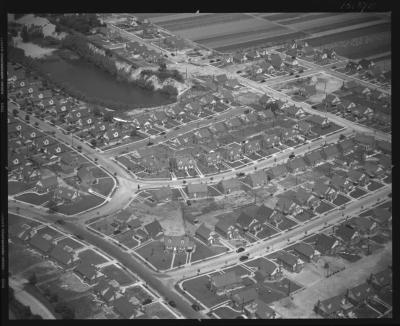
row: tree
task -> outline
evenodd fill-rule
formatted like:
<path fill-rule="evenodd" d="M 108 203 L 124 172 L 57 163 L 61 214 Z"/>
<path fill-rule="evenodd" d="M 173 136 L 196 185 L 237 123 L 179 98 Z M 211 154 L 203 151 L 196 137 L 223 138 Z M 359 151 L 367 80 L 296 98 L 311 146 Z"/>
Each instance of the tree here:
<path fill-rule="evenodd" d="M 17 109 L 13 109 L 13 111 L 12 111 L 14 116 L 16 116 L 14 117 L 18 116 L 19 110 Z"/>
<path fill-rule="evenodd" d="M 91 145 L 95 147 L 97 143 L 96 139 L 93 139 L 90 141 Z M 97 161 L 97 157 L 95 160 Z"/>
<path fill-rule="evenodd" d="M 100 116 L 101 114 L 100 108 L 98 106 L 94 106 L 93 110 L 93 114 L 96 116 Z"/>
<path fill-rule="evenodd" d="M 103 120 L 106 122 L 112 122 L 113 118 L 113 113 L 111 111 L 107 111 L 104 115 Z"/>

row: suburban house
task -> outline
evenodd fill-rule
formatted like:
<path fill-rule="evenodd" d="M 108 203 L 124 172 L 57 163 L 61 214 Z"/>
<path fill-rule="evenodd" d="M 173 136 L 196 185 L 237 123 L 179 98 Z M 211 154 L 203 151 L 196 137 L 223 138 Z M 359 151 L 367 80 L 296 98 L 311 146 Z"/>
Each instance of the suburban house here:
<path fill-rule="evenodd" d="M 271 179 L 274 178 L 279 178 L 285 176 L 288 172 L 286 165 L 282 164 L 273 167 L 267 170 L 267 175 L 269 175 Z"/>
<path fill-rule="evenodd" d="M 392 221 L 392 213 L 388 210 L 383 208 L 377 207 L 372 210 L 372 218 L 381 226 L 385 226 L 391 223 Z"/>
<path fill-rule="evenodd" d="M 283 266 L 286 269 L 291 272 L 295 272 L 297 273 L 301 271 L 304 265 L 304 263 L 301 259 L 294 255 L 286 251 L 281 250 L 283 251 L 278 252 L 277 259 Z"/>
<path fill-rule="evenodd" d="M 312 128 L 311 124 L 307 122 L 304 120 L 300 120 L 295 126 L 295 127 L 298 131 L 304 135 L 309 135 L 311 132 L 311 128 Z"/>
<path fill-rule="evenodd" d="M 351 245 L 357 243 L 360 239 L 358 231 L 347 224 L 343 223 L 337 228 L 335 232 L 335 236 L 341 240 L 346 244 Z"/>
<path fill-rule="evenodd" d="M 337 174 L 334 174 L 332 178 L 330 183 L 331 187 L 337 191 L 344 192 L 342 193 L 347 193 L 352 190 L 352 186 L 349 180 L 348 180 L 344 177 Z"/>
<path fill-rule="evenodd" d="M 221 151 L 222 156 L 228 161 L 231 162 L 239 160 L 242 156 L 242 150 L 241 145 L 240 145 L 236 143 L 233 143 L 229 145 L 220 149 Z"/>
<path fill-rule="evenodd" d="M 272 319 L 276 318 L 276 312 L 271 308 L 263 301 L 257 298 L 252 302 L 245 307 L 244 308 L 245 312 L 249 318 L 256 319 Z"/>
<path fill-rule="evenodd" d="M 231 239 L 235 239 L 237 238 L 239 234 L 239 230 L 235 227 L 235 224 L 236 220 L 220 219 L 215 225 L 215 231 L 222 235 L 224 238 Z"/>
<path fill-rule="evenodd" d="M 63 186 L 59 186 L 54 192 L 54 194 L 53 196 L 55 200 L 60 200 L 66 202 L 71 202 L 75 200 L 79 197 L 79 192 L 76 190 L 75 189 L 73 190 L 69 188 Z"/>
<path fill-rule="evenodd" d="M 317 180 L 314 184 L 312 190 L 313 193 L 317 198 L 322 199 L 326 199 L 330 201 L 334 200 L 336 198 L 337 190 L 320 180 Z"/>
<path fill-rule="evenodd" d="M 347 177 L 349 181 L 355 185 L 365 186 L 369 181 L 369 180 L 368 176 L 364 173 L 358 170 L 352 169 L 350 169 L 347 173 Z"/>
<path fill-rule="evenodd" d="M 195 232 L 195 236 L 196 236 L 207 245 L 211 245 L 215 243 L 217 237 L 215 233 L 210 229 L 208 227 L 207 228 L 203 222 L 197 229 Z"/>
<path fill-rule="evenodd" d="M 195 246 L 193 241 L 188 238 L 190 237 L 186 236 L 180 236 L 164 235 L 164 243 L 165 249 L 175 251 L 173 252 L 189 251 L 193 251 L 194 247 Z"/>
<path fill-rule="evenodd" d="M 154 220 L 154 221 L 148 224 L 144 225 L 144 228 L 148 235 L 154 239 L 161 234 L 162 234 L 163 230 L 160 223 L 156 220 Z"/>
<path fill-rule="evenodd" d="M 53 246 L 53 244 L 50 238 L 45 235 L 38 234 L 34 234 L 30 239 L 29 244 L 35 249 L 40 250 L 38 251 L 46 256 L 50 253 L 50 252 Z"/>
<path fill-rule="evenodd" d="M 258 298 L 258 294 L 255 288 L 253 287 L 247 287 L 232 295 L 232 300 L 233 306 L 237 308 L 238 309 L 244 309 L 245 306 L 253 302 Z"/>
<path fill-rule="evenodd" d="M 335 238 L 327 235 L 321 232 L 318 236 L 317 241 L 316 239 L 315 249 L 323 255 L 332 255 L 336 253 L 336 249 L 337 249 L 339 245 L 339 241 Z"/>
<path fill-rule="evenodd" d="M 200 160 L 206 164 L 207 166 L 216 165 L 222 162 L 222 156 L 220 152 L 212 150 L 210 150 L 205 153 L 202 153 L 200 156 Z"/>
<path fill-rule="evenodd" d="M 262 186 L 268 183 L 268 179 L 266 173 L 262 169 L 251 174 L 249 174 L 245 177 L 244 182 L 250 186 L 250 187 L 254 188 Z"/>
<path fill-rule="evenodd" d="M 317 115 L 311 115 L 306 118 L 306 120 L 309 122 L 317 126 L 322 128 L 326 128 L 329 127 L 330 123 L 330 121 L 325 117 L 324 117 Z"/>
<path fill-rule="evenodd" d="M 263 204 L 263 205 L 260 206 L 256 212 L 254 217 L 258 220 L 259 223 L 264 224 L 267 220 L 268 222 L 270 218 L 274 212 L 274 210 L 268 207 Z"/>
<path fill-rule="evenodd" d="M 289 171 L 293 173 L 304 170 L 307 168 L 306 164 L 303 158 L 301 157 L 296 157 L 292 159 L 289 159 L 286 165 L 287 165 Z"/>
<path fill-rule="evenodd" d="M 314 196 L 314 195 L 303 188 L 299 187 L 296 191 L 293 200 L 299 205 L 303 207 L 307 207 L 312 209 L 319 205 L 320 200 Z"/>
<path fill-rule="evenodd" d="M 367 161 L 364 163 L 363 170 L 369 178 L 380 178 L 385 176 L 385 172 L 383 168 L 379 166 L 377 162 L 369 161 Z"/>
<path fill-rule="evenodd" d="M 338 142 L 338 147 L 342 154 L 347 154 L 351 153 L 354 149 L 354 142 L 352 139 L 348 139 L 348 138 Z"/>
<path fill-rule="evenodd" d="M 341 294 L 322 301 L 319 299 L 314 308 L 314 311 L 325 318 L 337 318 L 341 316 L 343 319 L 345 313 L 349 312 L 354 306 L 349 302 L 344 294 Z"/>
<path fill-rule="evenodd" d="M 374 288 L 375 289 L 379 291 L 383 288 L 390 286 L 391 288 L 393 280 L 393 275 L 392 270 L 390 267 L 383 270 L 381 271 L 376 273 L 372 273 L 369 278 L 368 281 Z"/>
<path fill-rule="evenodd" d="M 305 116 L 305 111 L 301 108 L 293 105 L 286 108 L 285 111 L 288 116 L 293 117 L 297 119 L 301 118 Z"/>
<path fill-rule="evenodd" d="M 231 178 L 233 179 L 228 179 L 226 180 L 224 179 L 220 181 L 217 185 L 217 189 L 221 191 L 224 194 L 229 194 L 236 191 L 240 191 L 241 189 L 241 183 L 235 178 Z"/>
<path fill-rule="evenodd" d="M 81 277 L 84 281 L 91 285 L 97 283 L 97 282 L 102 275 L 94 265 L 86 262 L 82 261 L 74 270 L 77 275 Z"/>
<path fill-rule="evenodd" d="M 236 220 L 236 226 L 238 226 L 243 232 L 247 232 L 252 225 L 255 224 L 259 224 L 258 220 L 253 217 L 253 216 L 248 214 L 248 213 L 243 211 Z"/>
<path fill-rule="evenodd" d="M 274 280 L 280 277 L 281 276 L 281 272 L 279 266 L 275 263 L 270 260 L 263 258 L 260 259 L 255 261 L 257 265 L 258 266 L 255 266 L 257 269 L 255 273 L 255 279 L 259 282 L 263 282 L 266 280 L 270 280 L 268 281 Z"/>
<path fill-rule="evenodd" d="M 324 159 L 322 157 L 319 151 L 314 151 L 307 153 L 304 155 L 304 159 L 307 164 L 310 165 L 314 166 L 322 162 L 323 162 Z"/>
<path fill-rule="evenodd" d="M 132 319 L 135 317 L 136 313 L 136 309 L 135 305 L 130 302 L 127 297 L 123 296 L 113 301 L 113 308 L 119 315 L 125 319 Z"/>
<path fill-rule="evenodd" d="M 263 137 L 261 143 L 263 148 L 265 149 L 269 149 L 275 146 L 279 145 L 280 141 L 280 137 L 276 135 L 268 134 L 263 134 Z"/>
<path fill-rule="evenodd" d="M 356 306 L 363 303 L 364 302 L 369 298 L 375 295 L 375 292 L 372 286 L 367 283 L 363 283 L 359 285 L 348 290 L 346 294 L 347 298 L 350 302 L 351 303 Z"/>
<path fill-rule="evenodd" d="M 71 252 L 67 251 L 63 245 L 58 244 L 54 246 L 54 247 L 50 252 L 50 257 L 54 260 L 64 268 L 69 268 L 73 266 L 77 261 L 78 263 L 78 258 Z"/>
<path fill-rule="evenodd" d="M 224 294 L 236 288 L 238 288 L 242 286 L 242 281 L 241 277 L 237 275 L 235 271 L 228 271 L 227 273 L 210 276 L 210 289 L 216 293 L 218 295 Z"/>
<path fill-rule="evenodd" d="M 174 159 L 174 165 L 173 163 L 174 168 L 176 165 L 176 169 L 180 170 L 184 170 L 193 169 L 195 166 L 195 161 L 191 155 L 189 154 L 176 154 L 176 156 L 170 159 Z"/>
<path fill-rule="evenodd" d="M 330 144 L 326 146 L 320 151 L 322 157 L 327 160 L 333 159 L 339 155 L 339 151 L 336 145 L 334 144 Z"/>
<path fill-rule="evenodd" d="M 293 249 L 298 256 L 303 260 L 307 262 L 316 261 L 318 260 L 321 254 L 318 250 L 314 249 L 315 248 L 311 245 L 304 242 L 299 242 L 294 245 Z"/>
<path fill-rule="evenodd" d="M 109 303 L 123 296 L 122 295 L 119 290 L 118 287 L 118 283 L 114 280 L 109 281 L 109 280 L 104 279 L 100 279 L 99 283 L 94 287 L 94 292 L 99 296 L 101 300 L 103 300 L 108 303 Z"/>
<path fill-rule="evenodd" d="M 284 215 L 293 214 L 295 215 L 301 211 L 301 208 L 292 200 L 288 198 L 284 197 L 280 197 L 277 202 L 275 206 L 275 210 L 284 214 Z"/>
<path fill-rule="evenodd" d="M 281 70 L 284 66 L 284 64 L 280 55 L 276 53 L 272 53 L 270 57 L 270 62 L 272 66 L 273 66 L 275 70 Z"/>
<path fill-rule="evenodd" d="M 55 189 L 58 185 L 58 182 L 57 175 L 53 172 L 47 169 L 41 169 L 40 172 L 40 180 L 38 181 L 37 182 L 35 186 L 36 190 L 40 193 L 45 193 Z"/>
<path fill-rule="evenodd" d="M 357 216 L 359 217 L 354 217 L 349 220 L 348 223 L 350 225 L 356 230 L 358 231 L 360 235 L 370 234 L 374 232 L 375 231 L 377 227 L 377 223 L 374 221 L 366 217 L 362 216 Z"/>
<path fill-rule="evenodd" d="M 368 151 L 375 149 L 375 139 L 373 136 L 361 134 L 357 134 L 354 139 L 355 142 L 357 143 L 363 148 Z"/>
<path fill-rule="evenodd" d="M 207 184 L 200 183 L 198 184 L 188 184 L 187 187 L 188 196 L 191 198 L 200 198 L 207 197 L 208 193 L 208 188 Z"/>

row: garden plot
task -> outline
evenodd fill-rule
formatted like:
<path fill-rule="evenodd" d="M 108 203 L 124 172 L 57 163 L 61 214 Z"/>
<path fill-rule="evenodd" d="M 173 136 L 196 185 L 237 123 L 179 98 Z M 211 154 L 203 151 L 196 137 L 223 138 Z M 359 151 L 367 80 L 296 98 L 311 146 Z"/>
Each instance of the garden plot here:
<path fill-rule="evenodd" d="M 367 187 L 368 190 L 370 191 L 374 191 L 384 186 L 380 183 L 373 180 L 372 179 Z"/>
<path fill-rule="evenodd" d="M 320 201 L 320 202 L 319 206 L 315 209 L 316 213 L 321 214 L 331 210 L 336 206 L 334 206 L 325 201 Z"/>

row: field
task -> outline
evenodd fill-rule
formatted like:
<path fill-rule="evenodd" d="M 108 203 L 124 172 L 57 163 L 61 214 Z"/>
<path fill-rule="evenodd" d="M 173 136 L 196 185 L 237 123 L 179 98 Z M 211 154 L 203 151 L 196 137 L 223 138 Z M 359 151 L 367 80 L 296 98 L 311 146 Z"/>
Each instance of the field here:
<path fill-rule="evenodd" d="M 345 21 L 336 22 L 334 23 L 330 23 L 327 25 L 318 26 L 310 28 L 303 29 L 304 32 L 312 34 L 313 33 L 318 33 L 330 30 L 332 30 L 358 24 L 370 22 L 378 20 L 380 18 L 373 16 L 368 16 L 366 17 L 361 17 L 353 19 L 349 19 Z"/>

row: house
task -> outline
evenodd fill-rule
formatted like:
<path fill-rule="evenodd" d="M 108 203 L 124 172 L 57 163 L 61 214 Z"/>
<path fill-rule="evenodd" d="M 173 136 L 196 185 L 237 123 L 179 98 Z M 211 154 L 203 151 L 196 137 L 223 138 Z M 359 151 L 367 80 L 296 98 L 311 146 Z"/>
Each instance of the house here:
<path fill-rule="evenodd" d="M 367 70 L 371 68 L 375 64 L 370 60 L 366 59 L 362 59 L 358 62 L 357 66 L 357 70 Z"/>
<path fill-rule="evenodd" d="M 221 191 L 224 194 L 229 194 L 236 191 L 240 191 L 241 189 L 241 184 L 237 179 L 233 178 L 231 179 L 224 180 L 226 179 L 224 179 L 220 181 L 217 185 L 217 189 Z"/>
<path fill-rule="evenodd" d="M 239 160 L 242 156 L 242 146 L 236 143 L 233 143 L 229 145 L 221 148 L 221 153 L 224 158 L 225 159 L 230 162 L 233 162 Z"/>
<path fill-rule="evenodd" d="M 154 239 L 158 236 L 163 232 L 163 230 L 160 223 L 156 220 L 154 220 L 154 221 L 148 224 L 144 225 L 144 228 L 148 235 Z"/>
<path fill-rule="evenodd" d="M 345 155 L 351 153 L 354 149 L 354 145 L 355 145 L 353 140 L 348 138 L 347 138 L 343 140 L 338 142 L 338 147 L 341 153 Z"/>
<path fill-rule="evenodd" d="M 280 277 L 281 273 L 279 266 L 275 263 L 265 258 L 260 258 L 262 259 L 255 260 L 256 266 L 255 266 L 257 269 L 255 273 L 255 279 L 259 282 L 263 282 L 266 280 L 272 281 Z"/>
<path fill-rule="evenodd" d="M 347 173 L 347 177 L 349 181 L 353 183 L 355 185 L 365 186 L 369 181 L 369 180 L 368 176 L 364 173 L 358 170 L 352 169 L 350 169 Z"/>
<path fill-rule="evenodd" d="M 187 187 L 187 191 L 190 198 L 198 198 L 207 197 L 208 195 L 208 188 L 207 184 L 200 183 L 198 184 L 188 184 Z"/>
<path fill-rule="evenodd" d="M 377 207 L 372 210 L 372 218 L 381 226 L 385 226 L 391 223 L 392 221 L 392 213 L 388 210 L 383 208 Z"/>
<path fill-rule="evenodd" d="M 23 223 L 17 223 L 13 224 L 8 225 L 8 234 L 23 241 L 26 241 L 30 239 L 33 235 L 35 231 L 33 229 L 30 225 Z"/>
<path fill-rule="evenodd" d="M 98 272 L 97 268 L 92 264 L 84 261 L 82 261 L 74 270 L 76 274 L 82 278 L 83 280 L 89 284 L 94 284 L 98 281 L 102 274 Z"/>
<path fill-rule="evenodd" d="M 284 66 L 284 64 L 280 55 L 276 53 L 272 53 L 270 57 L 270 62 L 272 66 L 273 66 L 275 70 L 281 70 Z"/>
<path fill-rule="evenodd" d="M 247 58 L 245 54 L 243 53 L 238 53 L 236 52 L 233 56 L 233 62 L 236 63 L 242 63 L 248 60 L 247 59 Z"/>
<path fill-rule="evenodd" d="M 263 134 L 262 136 L 261 145 L 263 149 L 269 149 L 274 147 L 275 146 L 279 145 L 280 141 L 280 137 L 274 134 L 275 135 L 267 134 Z"/>
<path fill-rule="evenodd" d="M 373 178 L 377 177 L 379 178 L 384 176 L 385 174 L 385 173 L 384 169 L 379 166 L 378 163 L 379 162 L 370 161 L 366 161 L 364 164 L 364 166 L 362 168 L 368 178 Z"/>
<path fill-rule="evenodd" d="M 242 285 L 242 281 L 241 276 L 237 275 L 235 271 L 228 271 L 228 272 L 221 274 L 214 275 L 209 277 L 210 279 L 210 288 L 211 290 L 216 292 L 217 295 L 220 295 L 230 291 L 241 286 Z"/>
<path fill-rule="evenodd" d="M 298 205 L 292 200 L 288 198 L 284 197 L 280 197 L 277 202 L 275 206 L 275 210 L 282 213 L 286 215 L 291 214 L 292 214 L 299 209 Z"/>
<path fill-rule="evenodd" d="M 315 166 L 316 165 L 320 163 L 324 160 L 321 155 L 320 152 L 315 150 L 316 151 L 309 152 L 304 155 L 304 161 L 309 165 Z"/>
<path fill-rule="evenodd" d="M 342 176 L 337 174 L 334 174 L 330 182 L 331 187 L 337 191 L 343 192 L 344 193 L 348 193 L 353 187 L 350 182 L 349 180 Z"/>
<path fill-rule="evenodd" d="M 323 233 L 319 233 L 315 245 L 315 249 L 323 255 L 334 255 L 339 245 L 339 241 L 335 238 L 327 235 Z"/>
<path fill-rule="evenodd" d="M 338 190 L 336 190 L 332 187 L 320 180 L 317 180 L 314 184 L 312 190 L 313 193 L 317 198 L 322 199 L 326 199 L 330 201 L 334 200 L 335 197 Z"/>
<path fill-rule="evenodd" d="M 301 118 L 305 116 L 305 111 L 301 108 L 293 105 L 288 107 L 285 110 L 286 114 L 290 117 L 293 117 L 297 119 Z"/>
<path fill-rule="evenodd" d="M 215 225 L 215 231 L 222 235 L 224 238 L 231 239 L 235 239 L 239 236 L 239 231 L 234 225 L 236 221 L 237 220 L 220 219 Z"/>
<path fill-rule="evenodd" d="M 190 240 L 188 236 L 180 236 L 164 235 L 164 243 L 165 249 L 175 251 L 173 252 L 189 251 L 193 251 L 194 247 L 194 241 Z"/>
<path fill-rule="evenodd" d="M 295 272 L 297 273 L 301 271 L 304 265 L 304 263 L 301 259 L 290 253 L 282 250 L 283 251 L 278 252 L 277 259 L 283 266 L 286 269 L 291 272 Z"/>
<path fill-rule="evenodd" d="M 325 48 L 324 50 L 323 48 L 323 53 L 326 54 L 327 58 L 331 59 L 335 59 L 336 57 L 336 51 L 335 53 L 334 49 L 330 48 Z"/>
<path fill-rule="evenodd" d="M 257 299 L 258 298 L 258 294 L 255 288 L 253 287 L 247 287 L 232 295 L 232 300 L 233 306 L 238 309 L 240 309 L 238 308 L 244 309 L 245 306 L 251 303 Z"/>
<path fill-rule="evenodd" d="M 70 252 L 64 249 L 64 246 L 58 244 L 54 246 L 54 247 L 50 252 L 50 258 L 51 258 L 61 265 L 62 267 L 67 268 L 71 267 L 74 263 L 78 261 L 78 259 Z"/>
<path fill-rule="evenodd" d="M 268 179 L 266 174 L 265 171 L 261 170 L 259 170 L 251 174 L 249 174 L 245 177 L 244 182 L 249 185 L 253 188 L 259 187 L 264 185 L 268 183 Z"/>
<path fill-rule="evenodd" d="M 385 287 L 392 286 L 393 278 L 392 269 L 390 268 L 386 268 L 386 269 L 376 273 L 371 274 L 368 281 L 374 288 L 375 289 L 379 291 L 380 290 Z"/>
<path fill-rule="evenodd" d="M 372 286 L 367 283 L 363 283 L 359 285 L 348 290 L 346 294 L 347 298 L 350 302 L 351 303 L 356 306 L 365 302 L 371 297 L 375 295 L 375 292 Z"/>
<path fill-rule="evenodd" d="M 174 158 L 170 158 L 176 161 L 173 164 L 174 168 L 178 169 L 179 170 L 184 170 L 193 169 L 195 165 L 195 161 L 193 158 L 190 154 L 176 154 Z"/>
<path fill-rule="evenodd" d="M 258 52 L 259 51 L 253 50 L 251 50 L 245 54 L 248 60 L 257 60 L 255 59 L 260 58 L 260 56 Z"/>
<path fill-rule="evenodd" d="M 355 142 L 358 143 L 359 146 L 368 151 L 375 149 L 375 139 L 372 135 L 357 134 L 354 139 Z"/>
<path fill-rule="evenodd" d="M 319 258 L 321 254 L 318 250 L 315 250 L 313 246 L 304 242 L 299 242 L 294 245 L 293 250 L 294 250 L 296 254 L 298 254 L 301 259 L 307 262 L 317 261 Z"/>
<path fill-rule="evenodd" d="M 344 317 L 343 313 L 351 310 L 354 306 L 349 302 L 344 294 L 341 294 L 322 301 L 319 299 L 314 308 L 314 311 L 319 314 L 325 318 L 337 318 L 340 316 Z"/>
<path fill-rule="evenodd" d="M 104 133 L 103 138 L 108 142 L 115 141 L 121 138 L 121 132 L 118 130 L 114 128 L 110 129 L 112 130 L 108 130 Z"/>
<path fill-rule="evenodd" d="M 391 153 L 392 151 L 392 147 L 391 142 L 381 140 L 377 140 L 376 144 L 378 149 L 384 152 L 385 153 Z"/>
<path fill-rule="evenodd" d="M 239 88 L 240 88 L 240 84 L 237 79 L 229 79 L 225 82 L 224 87 L 230 90 L 235 90 Z"/>
<path fill-rule="evenodd" d="M 326 160 L 329 160 L 339 156 L 339 152 L 338 147 L 334 144 L 330 144 L 326 146 L 320 151 L 322 157 Z"/>
<path fill-rule="evenodd" d="M 306 169 L 306 164 L 303 158 L 301 157 L 296 157 L 292 159 L 289 159 L 286 165 L 287 166 L 289 171 L 293 173 Z"/>
<path fill-rule="evenodd" d="M 245 307 L 244 310 L 248 317 L 255 319 L 272 319 L 276 318 L 276 312 L 271 308 L 263 301 L 257 298 L 252 302 Z"/>
<path fill-rule="evenodd" d="M 58 186 L 58 182 L 57 175 L 51 171 L 47 169 L 41 169 L 40 172 L 40 180 L 36 183 L 35 188 L 36 188 L 38 192 L 43 193 L 48 192 L 54 189 Z"/>
<path fill-rule="evenodd" d="M 195 233 L 195 237 L 196 236 L 207 245 L 213 245 L 216 240 L 216 234 L 212 230 L 207 227 L 206 227 L 204 223 L 203 223 L 196 229 Z"/>
<path fill-rule="evenodd" d="M 82 166 L 78 168 L 77 172 L 77 176 L 79 179 L 81 184 L 85 184 L 88 186 L 92 185 L 93 183 L 96 179 L 93 175 L 93 174 L 90 168 L 86 166 Z"/>
<path fill-rule="evenodd" d="M 341 240 L 346 244 L 353 244 L 359 241 L 359 234 L 357 230 L 344 223 L 345 224 L 342 224 L 337 228 L 335 232 L 335 236 Z"/>
<path fill-rule="evenodd" d="M 354 217 L 349 220 L 348 223 L 349 225 L 359 232 L 360 235 L 363 235 L 372 233 L 376 230 L 377 226 L 376 222 L 364 216 L 357 216 L 359 217 Z"/>
<path fill-rule="evenodd" d="M 258 139 L 254 138 L 252 139 L 250 139 L 246 140 L 242 147 L 243 153 L 248 155 L 258 151 L 261 149 L 260 141 Z"/>
<path fill-rule="evenodd" d="M 136 311 L 136 307 L 129 301 L 127 297 L 123 296 L 113 301 L 113 308 L 119 315 L 125 319 L 132 319 L 135 317 Z"/>
<path fill-rule="evenodd" d="M 325 117 L 324 117 L 317 115 L 310 115 L 305 119 L 309 122 L 310 122 L 315 125 L 321 128 L 325 128 L 329 127 L 330 123 L 330 121 Z"/>
<path fill-rule="evenodd" d="M 100 279 L 99 283 L 94 287 L 94 292 L 104 301 L 108 303 L 123 296 L 122 295 L 118 290 L 118 283 L 114 280 L 109 281 L 105 279 Z"/>
<path fill-rule="evenodd" d="M 260 206 L 256 212 L 254 217 L 258 220 L 259 223 L 264 224 L 267 220 L 268 222 L 270 218 L 274 212 L 275 211 L 268 207 L 263 204 L 263 205 Z"/>
<path fill-rule="evenodd" d="M 243 211 L 236 220 L 236 226 L 238 226 L 242 231 L 247 232 L 252 224 L 257 223 L 259 222 L 254 218 L 254 217 Z"/>
<path fill-rule="evenodd" d="M 335 106 L 341 103 L 340 97 L 337 96 L 337 95 L 330 93 L 328 95 L 327 93 L 324 99 L 323 98 L 323 103 L 331 106 Z"/>
<path fill-rule="evenodd" d="M 46 255 L 50 253 L 50 251 L 53 246 L 52 241 L 42 235 L 38 234 L 36 234 L 30 239 L 29 243 L 32 247 L 38 250 L 42 253 Z"/>
<path fill-rule="evenodd" d="M 296 191 L 294 199 L 295 202 L 301 206 L 311 208 L 313 208 L 319 205 L 319 199 L 317 198 L 311 193 L 307 191 L 303 188 L 299 187 Z"/>
<path fill-rule="evenodd" d="M 295 126 L 296 129 L 304 135 L 307 135 L 311 133 L 311 128 L 312 128 L 311 124 L 310 124 L 303 120 L 300 120 Z"/>
<path fill-rule="evenodd" d="M 266 172 L 269 177 L 270 175 L 270 178 L 277 178 L 285 176 L 288 172 L 286 165 L 282 164 L 280 165 L 278 165 L 271 168 Z"/>
<path fill-rule="evenodd" d="M 75 200 L 79 197 L 79 194 L 75 189 L 73 190 L 69 188 L 63 186 L 59 186 L 54 192 L 54 196 L 53 194 L 54 199 L 59 200 L 61 200 L 65 202 L 71 202 Z"/>

